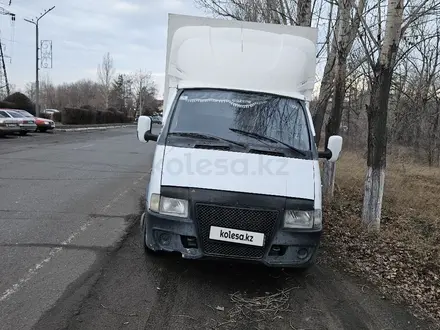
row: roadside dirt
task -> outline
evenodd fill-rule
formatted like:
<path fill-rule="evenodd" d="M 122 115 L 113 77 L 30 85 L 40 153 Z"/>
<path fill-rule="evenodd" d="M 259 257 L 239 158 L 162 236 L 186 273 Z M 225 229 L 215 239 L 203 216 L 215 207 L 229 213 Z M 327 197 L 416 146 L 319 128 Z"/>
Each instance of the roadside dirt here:
<path fill-rule="evenodd" d="M 358 329 L 435 329 L 432 325 L 414 318 L 401 306 L 393 304 L 374 292 L 362 282 L 320 263 L 306 273 L 267 268 L 254 265 L 222 262 L 182 260 L 179 255 L 168 255 L 157 257 L 145 256 L 142 250 L 137 223 L 121 247 L 113 253 L 99 273 L 96 281 L 85 298 L 68 321 L 58 319 L 63 315 L 54 310 L 46 315 L 44 322 L 40 322 L 36 329 L 50 328 L 55 329 L 155 329 L 275 329 Z M 73 298 L 66 296 L 64 304 Z"/>

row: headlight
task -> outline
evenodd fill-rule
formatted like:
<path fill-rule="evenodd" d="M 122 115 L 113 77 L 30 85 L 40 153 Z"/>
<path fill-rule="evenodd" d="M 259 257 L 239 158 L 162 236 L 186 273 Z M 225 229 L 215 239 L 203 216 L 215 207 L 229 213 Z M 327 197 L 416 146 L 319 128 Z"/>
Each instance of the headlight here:
<path fill-rule="evenodd" d="M 172 198 L 161 196 L 157 194 L 152 194 L 150 201 L 149 209 L 152 211 L 157 212 L 161 214 L 176 216 L 181 217 L 188 217 L 188 202 L 187 200 Z"/>
<path fill-rule="evenodd" d="M 322 216 L 321 210 L 302 211 L 296 210 L 286 210 L 284 217 L 284 228 L 305 229 L 322 229 Z"/>
<path fill-rule="evenodd" d="M 149 209 L 154 212 L 159 212 L 160 202 L 160 195 L 158 194 L 152 194 L 150 198 Z"/>

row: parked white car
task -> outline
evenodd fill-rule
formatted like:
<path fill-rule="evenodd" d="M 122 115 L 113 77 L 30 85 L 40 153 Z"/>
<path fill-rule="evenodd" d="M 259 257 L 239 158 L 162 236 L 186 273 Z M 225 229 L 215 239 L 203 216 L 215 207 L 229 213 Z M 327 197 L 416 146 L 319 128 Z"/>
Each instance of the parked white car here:
<path fill-rule="evenodd" d="M 10 118 L 4 115 L 0 114 L 0 136 L 3 136 L 20 132 L 19 121 L 19 120 L 14 118 Z"/>
<path fill-rule="evenodd" d="M 18 124 L 20 128 L 19 134 L 21 135 L 25 135 L 29 132 L 33 132 L 36 130 L 37 126 L 34 118 L 28 118 L 13 109 L 0 109 L 0 115 L 4 116 L 8 118 L 16 119 Z"/>

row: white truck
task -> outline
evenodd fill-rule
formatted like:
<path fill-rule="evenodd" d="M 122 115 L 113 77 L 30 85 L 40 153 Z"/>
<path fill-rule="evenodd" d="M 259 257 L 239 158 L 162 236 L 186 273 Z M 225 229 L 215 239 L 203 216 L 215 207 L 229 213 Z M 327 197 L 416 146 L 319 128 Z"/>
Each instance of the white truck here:
<path fill-rule="evenodd" d="M 325 151 L 318 152 L 314 138 L 315 134 L 308 105 L 315 83 L 317 29 L 312 28 L 245 22 L 169 14 L 163 125 L 159 135 L 153 133 L 151 118 L 144 116 L 139 117 L 137 132 L 140 142 L 156 141 L 154 160 L 147 192 L 145 213 L 141 217 L 141 233 L 146 251 L 152 253 L 160 251 L 180 252 L 183 258 L 228 258 L 261 263 L 271 266 L 307 268 L 315 262 L 323 225 L 319 157 L 336 162 L 342 146 L 342 137 L 331 136 Z"/>

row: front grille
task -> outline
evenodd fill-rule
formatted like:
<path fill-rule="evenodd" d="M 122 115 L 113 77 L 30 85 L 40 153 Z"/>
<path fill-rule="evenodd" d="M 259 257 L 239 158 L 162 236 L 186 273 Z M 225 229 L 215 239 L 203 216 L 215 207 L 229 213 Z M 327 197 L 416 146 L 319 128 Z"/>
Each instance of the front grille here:
<path fill-rule="evenodd" d="M 243 244 L 217 241 L 209 239 L 210 227 L 213 226 L 264 233 L 265 237 L 265 243 L 271 239 L 277 224 L 278 210 L 269 210 L 246 208 L 240 208 L 225 206 L 196 203 L 195 208 L 195 217 L 198 224 L 199 236 L 204 254 L 212 256 L 220 256 L 251 259 L 259 259 L 263 257 L 265 252 L 266 244 L 262 247 L 251 246 Z"/>

